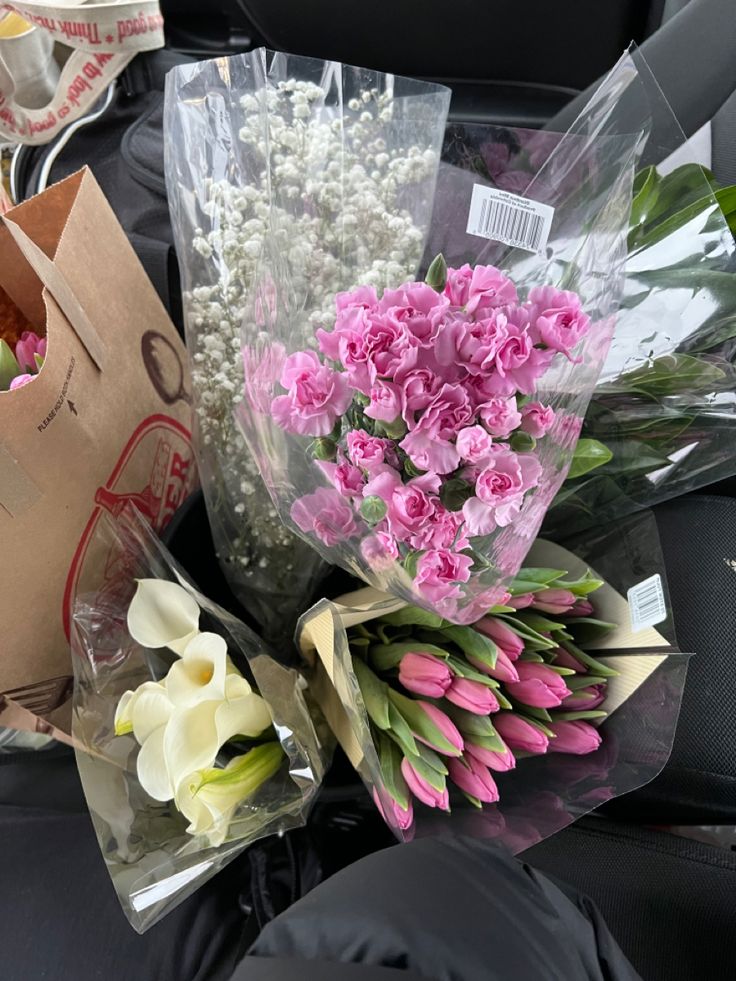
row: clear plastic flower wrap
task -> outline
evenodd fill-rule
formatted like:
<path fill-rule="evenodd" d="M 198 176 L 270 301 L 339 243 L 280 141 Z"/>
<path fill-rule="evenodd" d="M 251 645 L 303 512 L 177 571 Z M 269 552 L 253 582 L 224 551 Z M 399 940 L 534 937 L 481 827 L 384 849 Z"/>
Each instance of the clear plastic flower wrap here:
<path fill-rule="evenodd" d="M 584 422 L 581 442 L 594 452 L 584 453 L 550 511 L 544 534 L 561 535 L 572 526 L 592 526 L 732 476 L 736 471 L 732 449 L 736 426 L 736 187 L 720 187 L 712 174 L 698 163 L 666 99 L 637 53 L 639 75 L 635 101 L 626 109 L 634 124 L 643 110 L 652 117 L 654 129 L 636 179 L 629 225 L 623 295 L 615 334 Z"/>
<path fill-rule="evenodd" d="M 360 281 L 357 267 L 347 263 L 332 308 L 312 291 L 302 258 L 284 247 L 298 240 L 298 218 L 313 206 L 310 197 L 285 200 L 274 190 L 257 287 L 243 339 L 245 396 L 236 413 L 280 516 L 322 555 L 379 588 L 461 623 L 473 622 L 513 577 L 570 465 L 581 422 L 607 352 L 620 300 L 634 170 L 646 136 L 646 119 L 632 130 L 620 126 L 619 105 L 638 75 L 629 55 L 616 67 L 569 132 L 560 138 L 527 189 L 525 198 L 489 190 L 495 182 L 480 175 L 475 159 L 488 139 L 489 129 L 468 128 L 455 140 L 440 169 L 425 261 L 426 282 L 375 290 L 376 280 Z M 350 198 L 346 174 L 341 174 L 346 214 Z"/>
<path fill-rule="evenodd" d="M 78 596 L 73 615 L 72 646 L 75 680 L 72 729 L 80 775 L 101 851 L 125 914 L 139 933 L 150 927 L 258 838 L 303 824 L 323 773 L 325 758 L 306 699 L 304 679 L 298 670 L 280 665 L 263 642 L 242 623 L 196 590 L 137 512 L 130 505 L 115 522 L 111 517 L 99 533 L 109 538 L 111 547 L 105 582 L 95 594 Z"/>
<path fill-rule="evenodd" d="M 165 133 L 167 189 L 182 279 L 187 342 L 190 353 L 199 440 L 199 465 L 216 547 L 228 582 L 242 603 L 272 635 L 289 635 L 323 568 L 321 557 L 284 526 L 261 481 L 257 461 L 250 455 L 232 416 L 243 395 L 241 327 L 249 344 L 254 338 L 252 291 L 269 229 L 279 225 L 278 245 L 298 277 L 292 286 L 309 297 L 300 342 L 309 343 L 315 318 L 333 303 L 335 293 L 356 283 L 396 284 L 417 274 L 432 210 L 433 190 L 450 94 L 444 86 L 261 49 L 241 55 L 177 67 L 167 78 Z"/>
<path fill-rule="evenodd" d="M 565 542 L 567 547 L 538 539 L 505 605 L 493 609 L 472 628 L 455 626 L 369 587 L 318 604 L 301 618 L 296 639 L 310 668 L 310 686 L 345 753 L 360 774 L 388 824 L 402 841 L 422 834 L 451 833 L 497 838 L 519 853 L 612 798 L 638 788 L 656 776 L 669 758 L 689 659 L 676 648 L 656 523 L 651 512 L 642 512 Z"/>

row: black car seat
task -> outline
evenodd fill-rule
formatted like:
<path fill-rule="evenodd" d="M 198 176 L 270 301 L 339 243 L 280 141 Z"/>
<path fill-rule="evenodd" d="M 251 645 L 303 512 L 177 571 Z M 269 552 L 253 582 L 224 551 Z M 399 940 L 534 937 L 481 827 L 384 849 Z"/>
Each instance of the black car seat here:
<path fill-rule="evenodd" d="M 617 941 L 646 981 L 717 981 L 736 978 L 736 949 L 732 942 L 736 888 L 736 852 L 658 830 L 670 825 L 736 825 L 736 499 L 697 493 L 655 507 L 680 648 L 695 653 L 690 665 L 672 754 L 662 773 L 650 784 L 607 805 L 605 819 L 594 814 L 524 853 L 524 860 L 589 894 L 598 903 Z"/>

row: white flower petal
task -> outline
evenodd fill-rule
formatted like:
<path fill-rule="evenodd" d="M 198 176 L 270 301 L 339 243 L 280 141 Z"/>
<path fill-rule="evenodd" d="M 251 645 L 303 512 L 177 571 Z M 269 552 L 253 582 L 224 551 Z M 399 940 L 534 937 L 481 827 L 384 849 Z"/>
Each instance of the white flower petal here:
<path fill-rule="evenodd" d="M 165 728 L 161 727 L 153 732 L 142 745 L 137 758 L 137 772 L 140 783 L 145 792 L 154 799 L 160 801 L 168 801 L 174 797 L 174 788 L 170 779 L 164 756 L 164 740 Z"/>
<path fill-rule="evenodd" d="M 249 736 L 253 737 L 259 735 L 273 723 L 267 706 L 263 698 L 252 691 L 239 697 L 221 702 L 217 710 L 215 719 L 217 731 L 217 738 L 220 745 L 237 735 Z"/>
<path fill-rule="evenodd" d="M 201 773 L 193 773 L 181 781 L 176 789 L 175 802 L 178 809 L 190 823 L 187 832 L 192 835 L 200 835 L 206 832 L 212 827 L 213 819 L 211 812 L 204 801 L 196 795 L 202 783 Z"/>
<path fill-rule="evenodd" d="M 173 706 L 168 696 L 163 682 L 146 682 L 135 691 L 131 704 L 130 713 L 135 737 L 139 743 L 143 744 L 155 730 L 167 723 L 173 711 Z"/>
<path fill-rule="evenodd" d="M 252 692 L 252 688 L 248 681 L 237 671 L 234 673 L 228 674 L 225 680 L 224 695 L 226 699 L 231 700 L 248 695 Z"/>
<path fill-rule="evenodd" d="M 174 712 L 165 728 L 164 753 L 169 774 L 173 785 L 177 788 L 183 779 L 195 771 L 212 766 L 220 746 L 215 719 L 216 713 L 222 702 L 217 700 L 211 700 L 186 708 L 177 708 Z"/>
<path fill-rule="evenodd" d="M 170 699 L 178 706 L 189 706 L 205 700 L 224 698 L 227 661 L 227 646 L 225 640 L 217 634 L 206 632 L 197 635 L 188 643 L 182 654 L 181 660 L 173 664 L 166 678 L 166 686 Z"/>
<path fill-rule="evenodd" d="M 122 735 L 133 731 L 131 708 L 134 702 L 135 692 L 131 690 L 127 690 L 121 697 L 116 708 L 114 720 L 114 730 L 116 735 Z"/>
<path fill-rule="evenodd" d="M 167 646 L 179 654 L 198 631 L 200 609 L 194 597 L 179 584 L 165 580 L 153 579 L 140 579 L 135 593 L 128 610 L 127 619 L 128 630 L 133 640 L 146 647 L 155 649 Z"/>

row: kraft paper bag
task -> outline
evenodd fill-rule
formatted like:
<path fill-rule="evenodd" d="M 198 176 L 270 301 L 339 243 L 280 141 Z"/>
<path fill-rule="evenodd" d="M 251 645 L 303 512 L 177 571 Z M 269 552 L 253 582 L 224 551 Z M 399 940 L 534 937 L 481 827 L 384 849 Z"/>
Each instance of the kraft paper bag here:
<path fill-rule="evenodd" d="M 197 482 L 191 444 L 191 401 L 185 348 L 91 172 L 86 168 L 5 214 L 0 221 L 0 335 L 11 343 L 22 328 L 47 334 L 47 358 L 34 381 L 12 392 L 0 392 L 0 725 L 56 733 L 69 732 L 72 673 L 68 640 L 72 604 L 77 591 L 99 591 L 121 579 L 110 565 L 111 548 L 96 526 L 105 510 L 115 515 L 131 501 L 159 532 Z"/>

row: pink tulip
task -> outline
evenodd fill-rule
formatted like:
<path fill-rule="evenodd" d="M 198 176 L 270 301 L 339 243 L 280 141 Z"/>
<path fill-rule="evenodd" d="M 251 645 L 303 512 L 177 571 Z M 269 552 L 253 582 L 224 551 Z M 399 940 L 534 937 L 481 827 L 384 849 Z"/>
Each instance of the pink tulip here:
<path fill-rule="evenodd" d="M 378 793 L 374 789 L 373 796 L 374 802 L 384 821 L 390 826 L 395 825 L 401 830 L 406 830 L 410 828 L 413 822 L 413 807 L 410 798 L 407 809 L 402 808 L 399 803 L 389 796 L 390 817 L 386 812 L 385 808 Z"/>
<path fill-rule="evenodd" d="M 517 611 L 527 608 L 534 602 L 535 594 L 533 593 L 528 593 L 510 598 L 505 605 L 513 607 Z"/>
<path fill-rule="evenodd" d="M 593 752 L 598 749 L 602 741 L 599 732 L 585 721 L 562 721 L 550 724 L 549 728 L 555 733 L 555 738 L 549 741 L 549 751 L 578 755 L 583 755 Z"/>
<path fill-rule="evenodd" d="M 430 654 L 416 652 L 410 652 L 401 659 L 399 670 L 399 680 L 405 688 L 419 695 L 431 698 L 439 698 L 443 697 L 453 681 L 453 674 L 443 660 Z"/>
<path fill-rule="evenodd" d="M 603 684 L 596 684 L 579 690 L 574 692 L 563 700 L 563 706 L 565 710 L 582 709 L 587 710 L 591 710 L 595 709 L 602 704 L 606 697 L 606 686 Z"/>
<path fill-rule="evenodd" d="M 449 717 L 442 711 L 430 703 L 420 701 L 416 703 L 428 716 L 432 722 L 440 731 L 442 735 L 456 749 L 456 755 L 460 755 L 464 747 L 464 741 L 462 735 Z M 413 735 L 421 742 L 444 755 L 449 755 L 447 750 L 437 747 L 417 733 Z"/>
<path fill-rule="evenodd" d="M 511 660 L 503 650 L 499 649 L 497 655 L 495 666 L 491 669 L 486 663 L 474 658 L 470 653 L 467 656 L 468 661 L 479 670 L 499 681 L 506 683 L 519 682 L 519 676 L 515 667 Z"/>
<path fill-rule="evenodd" d="M 33 331 L 24 331 L 15 346 L 15 356 L 20 368 L 25 370 L 31 374 L 35 374 L 38 370 L 36 364 L 35 355 L 37 355 L 42 359 L 46 357 L 47 343 L 46 338 L 41 338 Z"/>
<path fill-rule="evenodd" d="M 558 588 L 549 588 L 537 592 L 534 599 L 533 608 L 554 615 L 561 615 L 567 612 L 576 602 L 576 597 L 572 592 L 566 589 Z"/>
<path fill-rule="evenodd" d="M 499 797 L 497 786 L 488 768 L 472 756 L 468 756 L 463 759 L 451 759 L 447 761 L 449 774 L 454 783 L 462 790 L 481 801 L 491 803 L 498 801 Z"/>
<path fill-rule="evenodd" d="M 516 667 L 520 679 L 518 683 L 507 684 L 507 690 L 510 696 L 523 703 L 532 706 L 542 708 L 553 708 L 559 706 L 565 698 L 571 694 L 564 682 L 563 678 L 547 665 L 529 662 L 518 662 Z"/>
<path fill-rule="evenodd" d="M 465 750 L 466 756 L 470 755 L 493 770 L 500 772 L 505 772 L 514 769 L 516 765 L 516 760 L 511 750 L 507 747 L 502 751 L 495 751 L 471 744 L 466 744 Z"/>
<path fill-rule="evenodd" d="M 485 617 L 473 624 L 474 628 L 490 638 L 512 661 L 517 660 L 524 648 L 524 644 L 521 638 L 503 622 L 493 617 Z"/>
<path fill-rule="evenodd" d="M 9 391 L 13 391 L 24 386 L 33 380 L 35 376 L 31 374 L 24 373 L 17 376 L 11 380 L 9 387 Z"/>
<path fill-rule="evenodd" d="M 407 758 L 403 758 L 401 765 L 401 771 L 409 788 L 416 798 L 429 807 L 449 811 L 449 796 L 446 788 L 440 791 L 433 787 L 416 771 Z"/>
<path fill-rule="evenodd" d="M 564 648 L 559 647 L 550 652 L 554 657 L 554 664 L 558 666 L 571 669 L 579 673 L 586 673 L 586 667 L 576 658 Z"/>
<path fill-rule="evenodd" d="M 476 681 L 455 677 L 444 695 L 450 702 L 471 713 L 486 716 L 499 710 L 499 703 L 494 693 L 488 686 Z"/>
<path fill-rule="evenodd" d="M 567 616 L 584 617 L 591 616 L 594 612 L 593 604 L 588 599 L 578 599 L 574 605 L 567 611 Z"/>
<path fill-rule="evenodd" d="M 494 726 L 503 739 L 511 748 L 536 754 L 542 754 L 546 752 L 550 742 L 545 734 L 530 723 L 510 712 L 503 712 L 494 718 Z"/>

